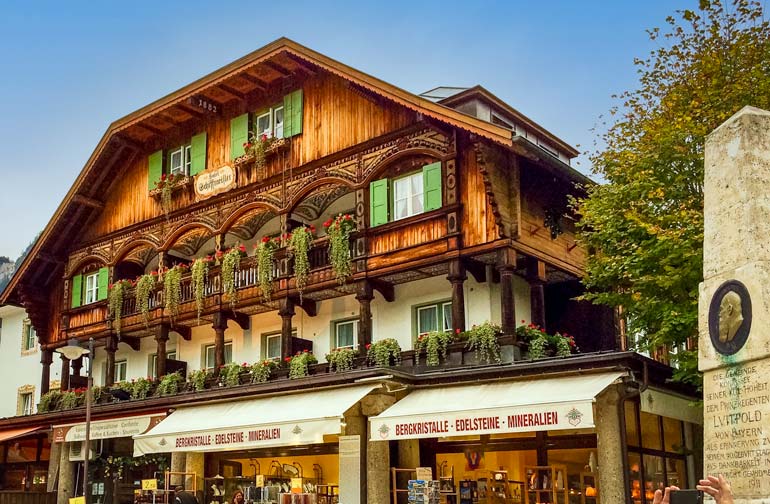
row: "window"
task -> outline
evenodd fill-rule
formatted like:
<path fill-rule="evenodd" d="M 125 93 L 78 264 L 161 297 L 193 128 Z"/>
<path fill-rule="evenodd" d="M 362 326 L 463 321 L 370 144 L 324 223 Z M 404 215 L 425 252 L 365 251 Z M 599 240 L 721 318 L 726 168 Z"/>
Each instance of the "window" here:
<path fill-rule="evenodd" d="M 394 220 L 400 219 L 423 213 L 424 209 L 423 175 L 421 171 L 394 181 Z"/>
<path fill-rule="evenodd" d="M 116 383 L 125 382 L 127 378 L 127 362 L 128 361 L 124 360 L 114 362 L 114 379 Z"/>
<path fill-rule="evenodd" d="M 215 368 L 215 345 L 208 345 L 204 347 L 204 368 L 209 370 Z M 224 360 L 225 364 L 232 362 L 232 342 L 225 342 L 224 349 Z"/>
<path fill-rule="evenodd" d="M 178 175 L 186 176 L 190 174 L 191 156 L 191 144 L 186 144 L 188 145 L 181 146 L 171 151 L 169 155 L 169 174 Z"/>
<path fill-rule="evenodd" d="M 269 111 L 258 116 L 256 120 L 256 137 L 261 138 L 263 134 L 268 137 L 272 137 L 272 125 L 271 121 L 272 113 Z"/>
<path fill-rule="evenodd" d="M 97 273 L 89 274 L 85 276 L 85 304 L 95 303 L 98 299 L 98 279 L 99 275 L 97 271 Z"/>
<path fill-rule="evenodd" d="M 358 319 L 352 319 L 350 320 L 338 321 L 333 323 L 333 333 L 334 339 L 333 344 L 333 348 L 354 348 L 357 346 L 358 330 Z"/>
<path fill-rule="evenodd" d="M 452 311 L 451 302 L 442 302 L 434 304 L 416 307 L 416 321 L 417 335 L 425 334 L 430 332 L 439 331 L 452 331 Z"/>
<path fill-rule="evenodd" d="M 157 354 L 150 355 L 150 363 L 148 371 L 148 376 L 154 377 L 156 375 L 157 363 Z M 170 351 L 166 354 L 168 359 L 176 360 L 176 351 Z"/>
<path fill-rule="evenodd" d="M 19 398 L 20 406 L 20 415 L 29 415 L 33 414 L 34 406 L 34 392 L 27 393 L 21 393 Z"/>
<path fill-rule="evenodd" d="M 273 136 L 277 138 L 283 138 L 284 112 L 283 107 L 278 107 L 273 110 L 273 125 L 274 123 L 273 132 Z"/>
<path fill-rule="evenodd" d="M 25 320 L 23 324 L 22 333 L 22 351 L 29 351 L 35 349 L 36 341 L 36 332 L 34 328 L 31 324 L 29 320 Z"/>
<path fill-rule="evenodd" d="M 281 356 L 281 333 L 275 333 L 271 334 L 265 335 L 264 339 L 265 343 L 264 348 L 264 355 L 265 359 L 272 360 L 279 360 Z"/>

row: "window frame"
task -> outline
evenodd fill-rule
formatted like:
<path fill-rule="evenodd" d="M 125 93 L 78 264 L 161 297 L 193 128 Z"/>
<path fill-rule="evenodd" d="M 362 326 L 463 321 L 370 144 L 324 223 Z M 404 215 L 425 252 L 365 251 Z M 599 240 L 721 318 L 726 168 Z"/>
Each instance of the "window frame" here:
<path fill-rule="evenodd" d="M 433 308 L 436 309 L 436 328 L 442 327 L 441 332 L 452 332 L 453 329 L 451 317 L 452 311 L 452 303 L 451 299 L 444 299 L 413 306 L 413 331 L 415 338 L 433 331 L 420 331 L 420 311 Z M 448 312 L 450 319 L 450 324 L 448 328 L 446 325 L 446 316 Z"/>
<path fill-rule="evenodd" d="M 285 119 L 284 108 L 282 104 L 271 109 L 272 120 L 271 129 L 273 138 L 283 138 Z M 277 114 L 280 110 L 281 114 L 280 129 L 280 135 L 278 132 L 278 123 Z"/>
<path fill-rule="evenodd" d="M 98 269 L 96 272 L 85 274 L 83 274 L 83 305 L 93 304 L 99 300 L 98 286 L 99 282 L 99 274 Z M 89 287 L 89 280 L 93 279 L 93 285 Z M 89 294 L 92 294 L 92 298 L 90 298 Z"/>
<path fill-rule="evenodd" d="M 128 377 L 127 370 L 127 359 L 123 359 L 114 361 L 113 372 L 114 382 L 119 383 L 127 381 Z M 120 371 L 122 368 L 122 380 L 120 377 Z"/>
<path fill-rule="evenodd" d="M 391 195 L 390 199 L 392 222 L 409 218 L 425 213 L 425 192 L 423 172 L 421 168 L 420 170 L 408 173 L 395 178 L 391 182 Z M 421 199 L 422 210 L 416 213 L 412 207 L 414 199 L 417 195 L 412 192 L 412 186 L 411 181 L 408 185 L 410 192 L 409 196 L 403 200 L 407 202 L 407 214 L 401 218 L 397 214 L 397 204 L 396 187 L 399 181 L 415 178 L 420 178 L 422 189 L 419 195 Z"/>
<path fill-rule="evenodd" d="M 21 415 L 32 415 L 34 412 L 34 391 L 30 392 L 19 392 L 20 398 Z"/>
<path fill-rule="evenodd" d="M 191 164 L 191 143 L 189 142 L 169 150 L 168 159 L 168 174 L 187 176 L 189 176 Z M 180 164 L 176 173 L 175 169 L 173 160 L 175 155 L 179 154 Z"/>
<path fill-rule="evenodd" d="M 345 348 L 358 349 L 359 318 L 355 317 L 333 320 L 331 323 L 331 349 L 333 350 Z M 352 345 L 339 346 L 339 334 L 338 329 L 340 325 L 353 324 Z"/>
<path fill-rule="evenodd" d="M 35 350 L 37 342 L 36 339 L 36 330 L 32 325 L 30 319 L 25 319 L 22 325 L 22 352 L 30 352 Z"/>
<path fill-rule="evenodd" d="M 201 365 L 201 369 L 205 370 L 210 371 L 215 369 L 215 354 L 216 344 L 207 344 L 203 346 L 203 352 Z M 224 342 L 225 365 L 233 361 L 233 344 L 232 339 Z M 208 354 L 210 348 L 212 352 L 212 367 L 207 366 L 208 362 Z M 230 349 L 230 358 L 228 361 L 228 345 Z"/>
<path fill-rule="evenodd" d="M 276 362 L 280 362 L 281 356 L 281 338 L 282 334 L 281 331 L 276 331 L 272 332 L 264 333 L 261 336 L 261 353 L 262 360 L 271 360 Z M 278 355 L 276 356 L 270 357 L 268 353 L 270 339 L 278 338 Z M 296 333 L 293 332 L 293 337 Z"/>
<path fill-rule="evenodd" d="M 153 377 L 155 376 L 157 367 L 157 360 L 158 354 L 154 353 L 149 356 L 148 372 L 148 376 Z M 176 360 L 177 351 L 174 349 L 166 351 L 166 358 L 169 359 Z"/>
<path fill-rule="evenodd" d="M 273 128 L 273 118 L 272 107 L 263 112 L 256 115 L 254 124 L 255 124 L 255 138 L 261 138 L 262 135 L 266 135 L 270 138 L 272 138 Z M 259 130 L 259 120 L 267 116 L 268 121 L 267 130 Z"/>

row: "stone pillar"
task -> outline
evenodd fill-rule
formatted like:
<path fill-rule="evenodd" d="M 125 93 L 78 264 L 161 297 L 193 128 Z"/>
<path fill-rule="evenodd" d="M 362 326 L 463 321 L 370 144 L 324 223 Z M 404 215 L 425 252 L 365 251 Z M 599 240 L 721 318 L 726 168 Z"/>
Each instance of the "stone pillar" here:
<path fill-rule="evenodd" d="M 213 328 L 215 333 L 215 372 L 218 373 L 220 368 L 225 364 L 225 331 L 227 328 L 227 318 L 221 311 L 214 314 Z"/>
<path fill-rule="evenodd" d="M 197 481 L 197 495 L 199 502 L 203 502 L 202 497 L 204 495 L 203 490 L 204 465 L 205 458 L 204 453 L 196 452 L 185 452 L 185 472 L 190 473 L 195 473 L 195 477 Z M 192 491 L 193 485 L 192 475 L 185 478 L 184 485 L 185 489 Z"/>
<path fill-rule="evenodd" d="M 61 385 L 60 388 L 63 392 L 69 389 L 70 362 L 63 354 L 60 355 L 61 361 L 61 366 L 60 381 Z"/>
<path fill-rule="evenodd" d="M 623 458 L 624 451 L 620 447 L 626 442 L 622 435 L 620 414 L 618 404 L 621 398 L 619 388 L 623 385 L 611 385 L 597 397 L 595 404 L 595 419 L 597 442 L 597 458 L 598 466 L 597 485 L 602 502 L 611 503 L 619 503 L 626 502 L 626 493 L 631 491 L 625 487 L 624 471 L 627 463 Z"/>
<path fill-rule="evenodd" d="M 390 494 L 390 457 L 388 441 L 372 441 L 371 425 L 367 420 L 367 447 L 366 451 L 367 461 L 366 479 L 367 485 L 367 504 L 387 504 L 391 503 Z M 396 402 L 393 396 L 381 394 L 370 394 L 361 401 L 363 415 L 367 417 L 377 415 Z"/>
<path fill-rule="evenodd" d="M 358 503 L 366 504 L 367 472 L 367 468 L 366 464 L 367 458 L 367 426 L 368 422 L 367 418 L 363 416 L 360 404 L 359 403 L 347 412 L 344 418 L 345 422 L 344 434 L 347 436 L 356 435 L 360 436 L 360 457 L 359 464 L 360 484 L 359 488 L 360 492 Z M 341 476 L 338 481 L 342 484 L 343 479 Z M 340 467 L 340 471 L 344 471 L 345 467 Z"/>
<path fill-rule="evenodd" d="M 447 277 L 451 284 L 452 290 L 452 323 L 453 334 L 465 331 L 465 314 L 464 291 L 463 285 L 467 277 L 465 271 L 465 269 L 460 259 L 449 261 L 449 273 Z"/>
<path fill-rule="evenodd" d="M 108 337 L 105 346 L 106 355 L 105 372 L 105 385 L 108 386 L 115 384 L 115 354 L 117 350 L 118 342 L 115 336 L 112 335 Z"/>
<path fill-rule="evenodd" d="M 292 318 L 295 313 L 293 300 L 287 297 L 280 300 L 279 308 L 278 312 L 282 319 L 281 340 L 281 361 L 292 355 Z"/>
<path fill-rule="evenodd" d="M 53 353 L 51 349 L 46 349 L 41 351 L 41 363 L 42 367 L 41 378 L 40 394 L 42 395 L 49 392 L 50 386 L 50 368 L 53 361 Z"/>
<path fill-rule="evenodd" d="M 171 452 L 170 471 L 173 472 L 177 472 L 178 473 L 185 472 L 186 468 L 186 454 L 183 452 Z M 170 483 L 172 489 L 178 485 L 182 485 L 185 483 L 183 478 L 180 476 L 172 476 Z"/>
<path fill-rule="evenodd" d="M 169 339 L 169 326 L 166 324 L 160 324 L 157 328 L 155 338 L 157 346 L 156 371 L 155 379 L 159 379 L 166 374 L 166 369 L 167 351 L 166 346 Z M 222 359 L 224 362 L 224 330 L 222 333 Z"/>
<path fill-rule="evenodd" d="M 529 257 L 527 263 L 527 279 L 529 283 L 530 289 L 531 322 L 541 327 L 546 330 L 545 300 L 544 285 L 546 280 L 545 263 L 535 258 Z"/>
<path fill-rule="evenodd" d="M 52 493 L 56 488 L 56 483 L 58 478 L 59 466 L 61 462 L 61 452 L 63 443 L 59 442 L 51 443 L 49 458 L 47 482 L 47 491 Z"/>
<path fill-rule="evenodd" d="M 720 472 L 731 482 L 736 504 L 765 504 L 770 491 L 770 478 L 748 468 L 767 468 L 767 446 L 770 441 L 767 425 L 770 418 L 770 309 L 770 249 L 767 238 L 770 224 L 770 112 L 745 106 L 707 137 L 705 147 L 704 180 L 704 222 L 703 279 L 699 295 L 699 369 L 703 372 L 704 422 L 704 454 L 705 472 L 714 475 Z"/>
<path fill-rule="evenodd" d="M 359 352 L 364 353 L 366 345 L 371 343 L 372 339 L 372 326 L 371 303 L 374 297 L 373 290 L 371 284 L 368 280 L 363 280 L 358 282 L 357 287 L 356 298 L 359 302 L 358 344 Z"/>
<path fill-rule="evenodd" d="M 70 498 L 75 496 L 75 464 L 69 461 L 70 443 L 63 443 L 60 452 L 59 472 L 58 485 L 57 504 L 68 504 Z"/>
<path fill-rule="evenodd" d="M 401 440 L 397 441 L 398 447 L 398 467 L 403 468 L 415 468 L 420 466 L 420 456 L 419 439 L 411 439 L 407 440 Z"/>
<path fill-rule="evenodd" d="M 500 277 L 501 307 L 501 325 L 503 334 L 515 336 L 516 324 L 514 290 L 513 279 L 515 271 L 516 261 L 516 252 L 511 249 L 506 249 L 498 252 L 497 267 Z"/>

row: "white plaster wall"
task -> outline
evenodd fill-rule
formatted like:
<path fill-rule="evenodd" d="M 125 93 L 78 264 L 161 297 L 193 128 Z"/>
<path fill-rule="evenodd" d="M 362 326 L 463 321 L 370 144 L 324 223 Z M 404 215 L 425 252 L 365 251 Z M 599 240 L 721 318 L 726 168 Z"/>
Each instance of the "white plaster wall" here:
<path fill-rule="evenodd" d="M 22 353 L 22 336 L 23 324 L 27 316 L 23 309 L 11 306 L 2 306 L 0 310 L 0 316 L 3 320 L 0 332 L 0 385 L 0 417 L 16 416 L 18 391 L 20 387 L 27 385 L 34 385 L 35 395 L 35 404 L 39 403 L 42 367 L 40 363 L 41 353 L 37 344 L 34 351 Z M 59 380 L 61 365 L 56 353 L 51 368 L 51 381 Z"/>
<path fill-rule="evenodd" d="M 451 299 L 451 284 L 442 276 L 412 282 L 395 286 L 395 302 L 387 303 L 377 291 L 372 302 L 372 340 L 376 341 L 391 337 L 397 339 L 403 350 L 412 349 L 413 329 L 413 306 Z M 318 314 L 314 317 L 309 316 L 297 306 L 292 322 L 298 337 L 313 341 L 314 353 L 321 363 L 331 348 L 332 321 L 358 317 L 358 302 L 353 295 L 323 301 L 318 304 Z M 233 342 L 233 362 L 254 363 L 262 358 L 262 334 L 278 332 L 281 328 L 281 319 L 276 311 L 250 316 L 250 329 L 243 331 L 234 321 L 229 321 L 224 340 Z M 490 282 L 478 283 L 469 274 L 464 286 L 467 328 L 485 321 L 500 324 L 500 285 Z M 202 369 L 203 347 L 214 343 L 214 331 L 209 323 L 193 328 L 190 342 L 171 331 L 167 346 L 168 351 L 177 350 L 177 359 L 187 362 L 188 371 Z M 146 377 L 149 372 L 150 356 L 156 352 L 156 343 L 152 337 L 142 338 L 140 352 L 135 352 L 124 344 L 120 344 L 116 356 L 116 360 L 127 359 L 127 379 Z M 530 319 L 529 286 L 523 278 L 514 277 L 515 308 L 517 324 L 523 319 L 528 323 Z M 106 356 L 103 350 L 98 350 L 94 370 L 95 383 L 103 384 L 105 372 L 104 367 Z"/>

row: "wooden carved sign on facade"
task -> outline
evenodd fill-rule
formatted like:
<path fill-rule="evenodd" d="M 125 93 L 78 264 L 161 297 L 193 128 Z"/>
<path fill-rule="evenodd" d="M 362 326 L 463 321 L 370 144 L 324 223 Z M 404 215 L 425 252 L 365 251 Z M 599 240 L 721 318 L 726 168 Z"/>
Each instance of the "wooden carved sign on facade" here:
<path fill-rule="evenodd" d="M 200 201 L 221 193 L 228 191 L 236 186 L 236 181 L 235 170 L 228 164 L 217 169 L 204 171 L 195 177 L 195 185 L 196 200 Z"/>

